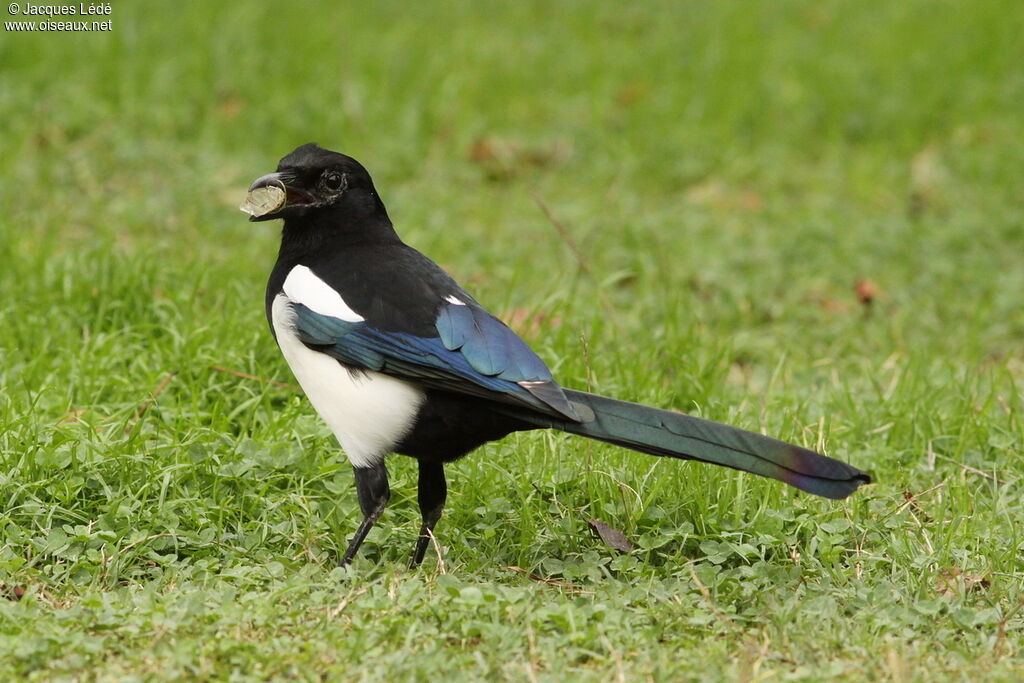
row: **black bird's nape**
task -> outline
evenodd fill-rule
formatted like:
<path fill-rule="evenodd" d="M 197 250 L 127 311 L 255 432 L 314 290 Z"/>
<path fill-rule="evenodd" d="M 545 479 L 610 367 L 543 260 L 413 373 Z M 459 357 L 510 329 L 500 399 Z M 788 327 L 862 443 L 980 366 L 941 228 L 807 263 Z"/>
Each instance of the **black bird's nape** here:
<path fill-rule="evenodd" d="M 870 476 L 846 463 L 755 433 L 686 415 L 562 388 L 541 359 L 505 325 L 486 310 L 435 263 L 399 239 L 367 170 L 353 158 L 307 143 L 281 159 L 276 171 L 256 179 L 242 208 L 254 222 L 283 218 L 282 244 L 266 290 L 265 307 L 270 328 L 290 368 L 318 414 L 331 429 L 352 464 L 362 520 L 340 561 L 350 563 L 391 496 L 384 460 L 392 452 L 418 459 L 418 503 L 422 522 L 409 563 L 414 567 L 424 559 L 447 498 L 444 464 L 515 431 L 551 428 L 653 455 L 714 464 L 772 478 L 818 496 L 840 500 L 871 481 Z"/>

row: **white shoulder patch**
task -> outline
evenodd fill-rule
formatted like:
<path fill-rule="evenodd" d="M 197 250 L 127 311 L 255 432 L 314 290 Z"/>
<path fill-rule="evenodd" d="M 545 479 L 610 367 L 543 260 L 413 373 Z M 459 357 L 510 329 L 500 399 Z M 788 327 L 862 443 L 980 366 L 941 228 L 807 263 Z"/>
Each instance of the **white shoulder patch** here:
<path fill-rule="evenodd" d="M 453 295 L 449 295 L 445 297 L 445 301 L 455 305 L 465 306 L 467 304 Z"/>
<path fill-rule="evenodd" d="M 286 278 L 283 288 L 285 294 L 292 302 L 301 304 L 317 313 L 341 319 L 347 322 L 361 322 L 366 319 L 357 313 L 348 306 L 339 293 L 322 280 L 307 267 L 299 264 L 291 270 Z"/>

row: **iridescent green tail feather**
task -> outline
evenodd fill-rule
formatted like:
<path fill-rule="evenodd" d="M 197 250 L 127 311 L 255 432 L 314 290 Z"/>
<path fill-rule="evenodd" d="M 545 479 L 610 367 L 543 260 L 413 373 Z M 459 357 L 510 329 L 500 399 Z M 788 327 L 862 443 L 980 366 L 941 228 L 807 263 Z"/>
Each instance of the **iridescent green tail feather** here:
<path fill-rule="evenodd" d="M 538 426 L 549 427 L 654 455 L 707 462 L 748 472 L 781 481 L 806 492 L 832 499 L 843 499 L 871 479 L 869 475 L 843 462 L 806 449 L 758 434 L 704 419 L 577 391 L 565 390 L 566 396 L 585 420 L 579 423 L 532 415 L 526 419 Z"/>

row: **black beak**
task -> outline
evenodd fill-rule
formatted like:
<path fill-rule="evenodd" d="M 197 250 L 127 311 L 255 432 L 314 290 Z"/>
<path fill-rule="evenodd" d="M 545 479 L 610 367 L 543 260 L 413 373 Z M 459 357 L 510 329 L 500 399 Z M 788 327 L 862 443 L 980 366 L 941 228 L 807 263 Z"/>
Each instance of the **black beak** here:
<path fill-rule="evenodd" d="M 256 189 L 263 187 L 275 186 L 287 192 L 287 187 L 284 181 L 285 177 L 282 173 L 277 172 L 273 173 L 267 174 L 256 179 L 248 188 L 248 192 L 251 192 Z"/>

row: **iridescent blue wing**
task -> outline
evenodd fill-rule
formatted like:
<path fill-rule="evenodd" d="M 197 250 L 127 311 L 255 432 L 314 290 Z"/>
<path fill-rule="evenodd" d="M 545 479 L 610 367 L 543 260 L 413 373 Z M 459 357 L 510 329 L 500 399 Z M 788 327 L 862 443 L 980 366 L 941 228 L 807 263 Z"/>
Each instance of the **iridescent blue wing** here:
<path fill-rule="evenodd" d="M 474 303 L 458 304 L 445 302 L 441 305 L 436 320 L 437 336 L 419 336 L 403 332 L 379 330 L 365 321 L 350 322 L 318 313 L 299 303 L 289 303 L 295 313 L 296 332 L 306 345 L 335 358 L 347 366 L 375 371 L 416 382 L 425 386 L 510 403 L 525 405 L 543 412 L 576 421 L 580 419 L 545 365 L 528 346 L 505 325 Z"/>

